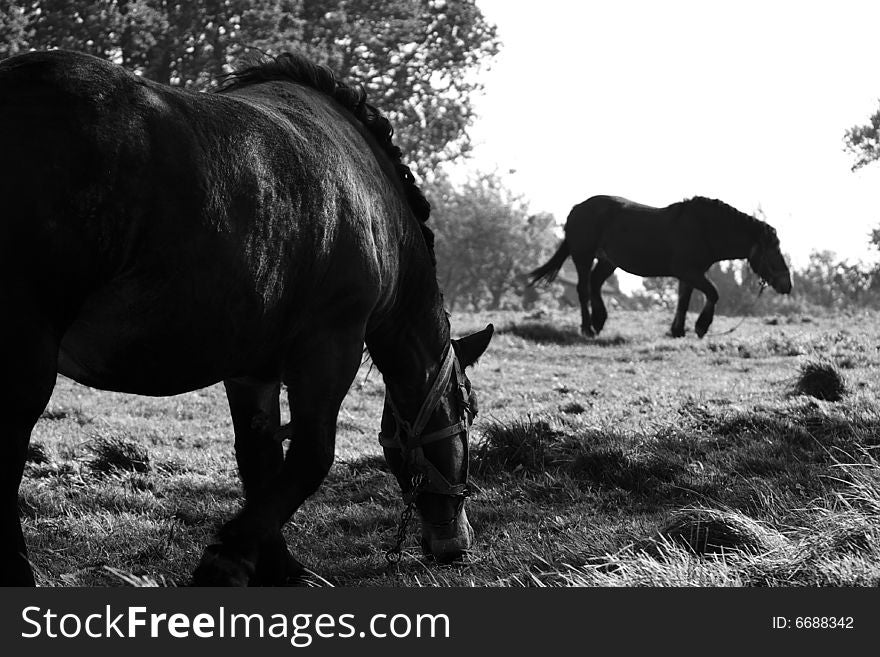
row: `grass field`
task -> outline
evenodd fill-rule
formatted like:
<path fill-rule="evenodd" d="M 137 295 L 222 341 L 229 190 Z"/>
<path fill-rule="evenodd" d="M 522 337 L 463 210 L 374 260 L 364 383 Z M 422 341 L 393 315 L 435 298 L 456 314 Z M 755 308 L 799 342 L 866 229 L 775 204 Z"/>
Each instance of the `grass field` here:
<path fill-rule="evenodd" d="M 379 372 L 362 367 L 340 413 L 336 463 L 324 486 L 286 526 L 292 552 L 313 571 L 315 585 L 382 586 L 487 586 L 658 585 L 663 586 L 880 585 L 880 380 L 880 315 L 866 314 L 812 318 L 717 318 L 706 339 L 665 337 L 670 313 L 612 311 L 604 335 L 591 341 L 578 337 L 575 311 L 529 318 L 524 312 L 452 316 L 456 335 L 494 323 L 498 332 L 484 357 L 469 374 L 479 395 L 480 412 L 473 435 L 472 476 L 476 491 L 467 508 L 477 534 L 475 548 L 465 563 L 443 567 L 421 558 L 414 522 L 402 562 L 389 570 L 383 555 L 392 542 L 402 504 L 376 440 L 384 389 Z M 21 490 L 22 519 L 39 585 L 185 585 L 213 531 L 239 507 L 241 499 L 232 448 L 232 428 L 221 385 L 173 398 L 136 397 L 92 390 L 60 377 L 53 398 L 33 434 L 31 456 Z M 823 362 L 842 375 L 845 391 L 839 402 L 820 399 L 796 391 L 802 367 Z"/>

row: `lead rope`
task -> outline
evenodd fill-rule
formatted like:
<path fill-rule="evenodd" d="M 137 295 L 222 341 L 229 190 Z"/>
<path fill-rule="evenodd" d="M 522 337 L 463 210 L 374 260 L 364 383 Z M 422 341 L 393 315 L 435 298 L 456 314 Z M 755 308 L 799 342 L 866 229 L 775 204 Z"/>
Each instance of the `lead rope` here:
<path fill-rule="evenodd" d="M 394 546 L 387 550 L 385 554 L 385 559 L 390 567 L 400 562 L 402 555 L 402 546 L 405 540 L 407 529 L 413 514 L 416 498 L 424 482 L 423 474 L 419 473 L 412 477 L 411 482 L 411 488 L 407 495 L 408 499 L 405 507 L 401 513 L 397 529 L 397 533 Z"/>
<path fill-rule="evenodd" d="M 726 335 L 732 333 L 740 327 L 748 317 L 748 315 L 744 314 L 735 326 L 723 332 L 710 334 L 709 337 L 714 337 Z M 768 285 L 766 281 L 762 279 L 760 282 L 759 290 L 757 295 L 746 312 L 751 312 L 757 304 L 758 301 L 764 290 Z"/>
<path fill-rule="evenodd" d="M 396 427 L 394 438 L 389 444 L 380 432 L 380 442 L 383 446 L 400 449 L 404 468 L 409 465 L 411 449 L 420 449 L 426 443 L 456 435 L 462 431 L 467 434 L 468 429 L 467 420 L 467 392 L 459 362 L 450 343 L 440 369 L 429 393 L 421 407 L 415 421 L 411 424 L 404 420 L 397 410 L 389 395 L 387 400 L 394 416 Z M 465 410 L 463 420 L 447 428 L 424 435 L 423 431 L 430 416 L 454 373 L 456 377 Z M 431 485 L 431 477 L 417 471 L 411 478 L 411 487 L 404 498 L 406 503 L 399 519 L 395 544 L 384 554 L 389 568 L 400 562 L 402 555 L 402 547 L 406 537 L 406 532 L 414 511 L 417 496 Z M 451 489 L 462 495 L 462 501 L 467 492 L 467 485 L 450 486 L 438 471 L 422 456 L 425 465 L 430 466 L 439 478 Z M 408 436 L 406 442 L 400 439 L 401 429 Z M 454 522 L 461 508 L 453 517 Z M 467 482 L 467 468 L 464 475 Z M 466 438 L 465 450 L 468 442 Z"/>

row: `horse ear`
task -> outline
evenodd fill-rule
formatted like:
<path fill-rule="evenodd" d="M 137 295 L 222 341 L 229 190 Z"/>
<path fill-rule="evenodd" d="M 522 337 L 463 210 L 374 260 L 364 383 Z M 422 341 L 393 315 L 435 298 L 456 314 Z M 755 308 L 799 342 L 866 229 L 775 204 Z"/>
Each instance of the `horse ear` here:
<path fill-rule="evenodd" d="M 452 342 L 462 366 L 467 367 L 473 365 L 483 354 L 489 343 L 494 331 L 494 325 L 488 324 L 486 328 L 482 330 Z"/>

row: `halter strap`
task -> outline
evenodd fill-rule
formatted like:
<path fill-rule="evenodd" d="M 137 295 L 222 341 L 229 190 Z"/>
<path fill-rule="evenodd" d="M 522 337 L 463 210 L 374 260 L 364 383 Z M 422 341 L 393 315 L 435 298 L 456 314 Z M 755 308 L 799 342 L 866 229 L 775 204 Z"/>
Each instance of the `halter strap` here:
<path fill-rule="evenodd" d="M 466 421 L 462 420 L 444 429 L 421 435 L 414 442 L 414 447 L 419 447 L 447 438 L 453 437 L 467 430 L 467 425 Z M 396 434 L 390 437 L 380 432 L 379 437 L 379 442 L 382 447 L 401 449 L 401 442 Z"/>
<path fill-rule="evenodd" d="M 467 434 L 469 430 L 466 416 L 468 396 L 464 378 L 459 361 L 450 342 L 447 347 L 440 369 L 413 423 L 407 422 L 400 414 L 390 395 L 385 394 L 396 423 L 395 432 L 392 436 L 379 432 L 379 442 L 382 447 L 402 450 L 404 465 L 413 472 L 422 475 L 424 483 L 421 487 L 421 491 L 462 498 L 468 493 L 467 483 L 451 484 L 441 472 L 425 456 L 422 446 L 465 433 L 465 483 L 468 478 Z M 424 429 L 445 392 L 454 371 L 456 377 L 461 403 L 464 409 L 461 420 L 442 429 L 425 434 Z"/>
<path fill-rule="evenodd" d="M 450 379 L 453 367 L 457 359 L 450 342 L 446 348 L 445 355 L 439 371 L 417 415 L 415 420 L 409 428 L 407 439 L 407 446 L 411 448 L 417 446 L 420 437 L 434 410 L 439 403 Z M 406 427 L 390 396 L 388 398 L 399 425 Z"/>

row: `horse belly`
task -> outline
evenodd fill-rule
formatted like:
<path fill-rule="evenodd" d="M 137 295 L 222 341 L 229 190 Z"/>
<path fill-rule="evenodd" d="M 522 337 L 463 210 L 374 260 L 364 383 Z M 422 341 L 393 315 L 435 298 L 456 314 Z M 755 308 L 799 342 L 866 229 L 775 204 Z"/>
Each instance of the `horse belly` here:
<path fill-rule="evenodd" d="M 242 321 L 196 305 L 189 313 L 181 306 L 153 306 L 149 312 L 134 312 L 124 305 L 101 303 L 114 295 L 103 295 L 84 308 L 62 339 L 59 356 L 59 372 L 85 385 L 101 389 L 137 394 L 161 396 L 177 394 L 205 387 L 239 374 L 239 363 L 245 354 L 250 354 L 253 362 L 253 344 L 242 336 Z"/>
<path fill-rule="evenodd" d="M 624 249 L 603 248 L 596 254 L 601 258 L 607 259 L 617 267 L 631 274 L 642 277 L 665 276 L 670 275 L 670 266 L 665 253 L 660 252 L 656 249 L 641 247 Z"/>
<path fill-rule="evenodd" d="M 671 269 L 672 247 L 667 228 L 655 220 L 654 213 L 650 212 L 643 216 L 630 216 L 624 221 L 612 222 L 605 232 L 599 245 L 599 256 L 608 259 L 617 267 L 631 274 L 643 277 L 666 276 L 673 275 Z"/>

